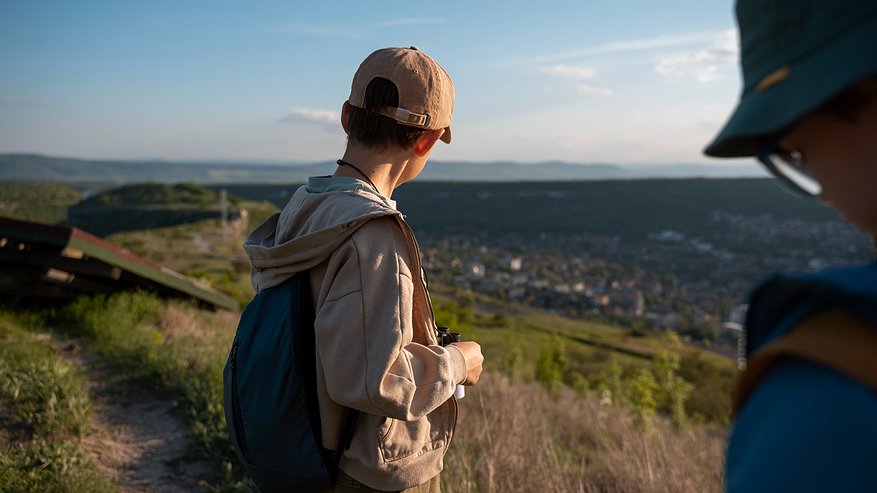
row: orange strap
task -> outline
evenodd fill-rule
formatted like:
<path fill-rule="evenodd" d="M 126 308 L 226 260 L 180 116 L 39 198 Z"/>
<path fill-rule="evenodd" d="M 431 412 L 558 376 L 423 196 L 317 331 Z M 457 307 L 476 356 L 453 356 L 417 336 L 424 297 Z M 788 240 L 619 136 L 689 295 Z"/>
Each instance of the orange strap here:
<path fill-rule="evenodd" d="M 828 367 L 858 381 L 877 393 L 877 328 L 870 322 L 844 310 L 833 310 L 809 318 L 785 335 L 756 352 L 748 361 L 746 370 L 739 375 L 733 395 L 733 415 L 737 414 L 745 403 L 748 396 L 771 369 L 774 364 L 784 357 L 799 358 Z"/>

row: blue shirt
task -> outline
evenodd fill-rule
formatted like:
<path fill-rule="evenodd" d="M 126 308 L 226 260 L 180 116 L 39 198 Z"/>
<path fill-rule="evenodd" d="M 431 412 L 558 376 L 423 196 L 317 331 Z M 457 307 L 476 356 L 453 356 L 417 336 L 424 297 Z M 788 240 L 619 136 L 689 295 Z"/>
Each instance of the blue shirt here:
<path fill-rule="evenodd" d="M 843 375 L 815 364 L 795 359 L 790 359 L 776 365 L 752 393 L 735 420 L 727 452 L 726 479 L 728 492 L 877 492 L 877 396 L 863 385 Z"/>
<path fill-rule="evenodd" d="M 729 493 L 787 492 L 877 492 L 877 395 L 856 380 L 825 367 L 799 359 L 787 358 L 775 364 L 749 396 L 734 422 L 727 453 L 726 483 Z M 747 352 L 751 354 L 791 330 L 808 317 L 827 310 L 841 308 L 873 322 L 877 331 L 877 263 L 866 266 L 807 274 L 772 276 L 755 291 L 747 318 Z"/>

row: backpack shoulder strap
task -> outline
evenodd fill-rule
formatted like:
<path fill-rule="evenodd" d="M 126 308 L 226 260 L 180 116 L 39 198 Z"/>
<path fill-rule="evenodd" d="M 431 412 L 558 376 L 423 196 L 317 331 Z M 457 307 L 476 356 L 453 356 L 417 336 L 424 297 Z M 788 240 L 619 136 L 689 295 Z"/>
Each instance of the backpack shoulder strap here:
<path fill-rule="evenodd" d="M 733 415 L 738 413 L 751 393 L 769 372 L 774 364 L 784 357 L 793 357 L 803 359 L 832 369 L 858 381 L 873 391 L 877 393 L 877 327 L 872 323 L 846 310 L 837 309 L 822 313 L 809 318 L 786 334 L 754 353 L 747 363 L 747 369 L 740 374 L 733 394 Z"/>
<path fill-rule="evenodd" d="M 345 451 L 349 448 L 359 414 L 358 410 L 347 408 L 337 447 L 333 456 L 323 446 L 316 378 L 316 357 L 315 316 L 312 301 L 309 271 L 298 272 L 293 278 L 291 288 L 291 302 L 290 306 L 293 325 L 297 330 L 293 332 L 296 369 L 303 377 L 307 408 L 312 423 L 317 423 L 313 430 L 318 447 L 320 447 L 324 462 L 327 466 L 331 465 L 329 472 L 333 485 L 336 480 L 341 460 Z"/>

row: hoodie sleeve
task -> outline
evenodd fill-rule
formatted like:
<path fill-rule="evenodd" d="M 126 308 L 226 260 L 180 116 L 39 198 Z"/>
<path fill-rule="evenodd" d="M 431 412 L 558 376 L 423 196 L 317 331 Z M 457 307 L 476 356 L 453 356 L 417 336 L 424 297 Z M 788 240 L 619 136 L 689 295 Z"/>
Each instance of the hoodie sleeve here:
<path fill-rule="evenodd" d="M 325 300 L 317 307 L 316 328 L 318 359 L 321 363 L 329 396 L 337 403 L 369 413 L 408 421 L 418 419 L 432 411 L 451 397 L 457 384 L 465 379 L 467 371 L 462 352 L 453 347 L 427 346 L 413 341 L 413 320 L 414 286 L 408 260 L 408 252 L 399 226 L 390 220 L 371 220 L 354 233 L 330 258 L 319 299 Z"/>

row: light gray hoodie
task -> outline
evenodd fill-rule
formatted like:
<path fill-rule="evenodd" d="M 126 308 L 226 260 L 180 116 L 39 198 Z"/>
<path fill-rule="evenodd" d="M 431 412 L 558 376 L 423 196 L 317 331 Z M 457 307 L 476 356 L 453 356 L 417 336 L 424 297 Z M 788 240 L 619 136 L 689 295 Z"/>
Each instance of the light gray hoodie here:
<path fill-rule="evenodd" d="M 296 191 L 285 208 L 259 225 L 243 244 L 252 262 L 252 280 L 257 292 L 279 284 L 298 272 L 310 269 L 316 316 L 317 380 L 324 447 L 336 448 L 346 406 L 367 413 L 360 416 L 350 449 L 346 451 L 340 469 L 365 485 L 380 490 L 399 490 L 422 484 L 438 474 L 456 422 L 455 386 L 467 377 L 467 366 L 461 351 L 452 346 L 440 347 L 436 342 L 434 316 L 422 274 L 419 251 L 414 235 L 393 203 L 359 180 L 347 177 L 315 177 Z"/>

